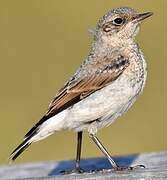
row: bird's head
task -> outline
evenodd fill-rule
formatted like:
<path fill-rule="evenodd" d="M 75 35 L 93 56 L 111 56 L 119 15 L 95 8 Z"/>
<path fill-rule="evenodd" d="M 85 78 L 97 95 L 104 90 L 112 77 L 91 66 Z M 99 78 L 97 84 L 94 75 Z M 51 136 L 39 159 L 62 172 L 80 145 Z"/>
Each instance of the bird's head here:
<path fill-rule="evenodd" d="M 100 19 L 97 25 L 95 33 L 95 38 L 102 38 L 103 41 L 108 40 L 106 41 L 111 41 L 111 43 L 115 41 L 125 41 L 129 39 L 134 39 L 139 30 L 140 23 L 146 18 L 152 15 L 154 13 L 150 12 L 142 13 L 137 13 L 134 9 L 127 7 L 119 7 L 121 8 L 117 8 L 110 11 Z"/>

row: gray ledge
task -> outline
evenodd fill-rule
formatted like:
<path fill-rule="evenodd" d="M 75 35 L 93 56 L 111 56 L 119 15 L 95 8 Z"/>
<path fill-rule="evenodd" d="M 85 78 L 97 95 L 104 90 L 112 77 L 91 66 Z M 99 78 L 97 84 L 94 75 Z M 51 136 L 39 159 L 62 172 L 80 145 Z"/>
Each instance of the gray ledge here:
<path fill-rule="evenodd" d="M 53 161 L 33 163 L 21 164 L 4 166 L 0 166 L 0 179 L 2 180 L 13 179 L 11 180 L 20 179 L 50 180 L 51 179 L 56 180 L 69 179 L 67 180 L 78 179 L 96 179 L 101 180 L 108 179 L 115 180 L 113 179 L 124 180 L 138 179 L 142 180 L 163 179 L 167 179 L 167 152 L 160 152 L 158 153 L 154 153 L 138 154 L 123 156 L 114 157 L 114 160 L 121 166 L 133 166 L 141 164 L 146 166 L 146 169 L 127 170 L 121 171 L 107 170 L 111 168 L 109 163 L 106 158 L 95 158 L 85 159 L 81 161 L 81 165 L 84 170 L 86 170 L 86 173 L 80 174 L 73 174 L 63 175 L 60 171 L 69 171 L 73 169 L 74 165 L 74 161 Z M 105 172 L 97 171 L 101 169 L 106 169 Z M 91 174 L 90 171 L 95 171 Z"/>

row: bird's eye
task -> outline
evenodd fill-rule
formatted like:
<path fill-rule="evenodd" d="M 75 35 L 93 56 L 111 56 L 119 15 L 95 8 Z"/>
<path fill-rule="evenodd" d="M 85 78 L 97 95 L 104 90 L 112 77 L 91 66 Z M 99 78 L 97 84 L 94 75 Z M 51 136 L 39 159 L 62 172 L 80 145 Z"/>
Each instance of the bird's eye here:
<path fill-rule="evenodd" d="M 123 19 L 121 18 L 117 18 L 113 20 L 113 24 L 116 25 L 121 25 L 123 23 Z"/>

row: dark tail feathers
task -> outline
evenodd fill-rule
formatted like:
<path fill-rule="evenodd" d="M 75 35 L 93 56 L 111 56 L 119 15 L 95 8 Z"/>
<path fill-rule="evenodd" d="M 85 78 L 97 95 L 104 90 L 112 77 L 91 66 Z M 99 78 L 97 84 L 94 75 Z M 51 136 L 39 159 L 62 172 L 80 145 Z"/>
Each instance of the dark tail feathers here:
<path fill-rule="evenodd" d="M 10 155 L 9 159 L 14 161 L 19 155 L 31 145 L 31 144 L 30 140 L 29 142 L 30 138 L 25 139 Z"/>

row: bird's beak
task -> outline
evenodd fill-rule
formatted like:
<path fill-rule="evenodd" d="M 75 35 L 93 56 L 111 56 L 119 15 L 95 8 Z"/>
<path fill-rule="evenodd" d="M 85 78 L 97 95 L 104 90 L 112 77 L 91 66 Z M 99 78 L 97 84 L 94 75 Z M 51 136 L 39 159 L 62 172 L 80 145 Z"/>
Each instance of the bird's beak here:
<path fill-rule="evenodd" d="M 133 17 L 133 21 L 136 22 L 140 22 L 145 19 L 153 15 L 153 12 L 145 12 L 147 13 L 138 14 Z"/>

